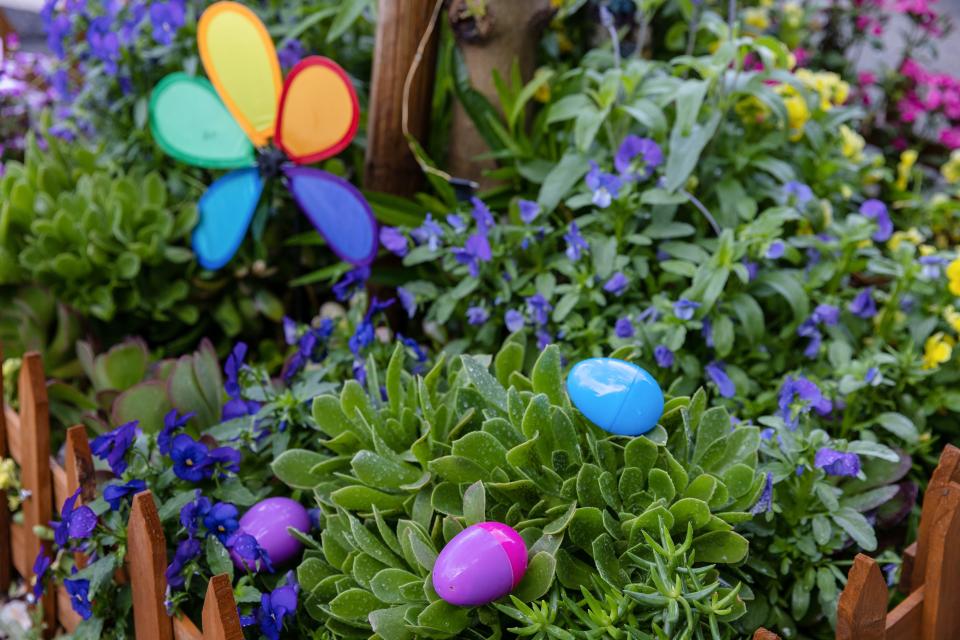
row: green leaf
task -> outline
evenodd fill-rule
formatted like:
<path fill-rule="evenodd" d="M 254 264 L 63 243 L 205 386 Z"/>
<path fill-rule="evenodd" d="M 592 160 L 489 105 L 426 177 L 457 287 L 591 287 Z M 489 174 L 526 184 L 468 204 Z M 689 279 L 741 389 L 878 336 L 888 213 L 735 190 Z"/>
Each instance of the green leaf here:
<path fill-rule="evenodd" d="M 565 393 L 565 388 L 562 377 L 562 366 L 559 348 L 555 345 L 551 344 L 544 349 L 538 358 L 532 371 L 533 392 L 546 394 L 552 404 L 557 405 L 564 405 Z"/>
<path fill-rule="evenodd" d="M 213 575 L 228 574 L 232 581 L 234 574 L 234 566 L 227 550 L 216 536 L 211 535 L 207 537 L 205 545 L 205 554 L 207 563 Z"/>
<path fill-rule="evenodd" d="M 89 597 L 92 601 L 105 583 L 111 580 L 117 565 L 117 555 L 110 554 L 105 556 L 90 564 L 76 573 L 70 578 L 77 579 L 86 579 L 90 581 L 89 590 Z"/>
<path fill-rule="evenodd" d="M 367 7 L 371 5 L 372 0 L 345 0 L 339 4 L 339 10 L 334 18 L 327 36 L 327 43 L 332 43 L 338 39 L 348 30 L 359 17 Z"/>
<path fill-rule="evenodd" d="M 311 471 L 315 466 L 329 459 L 328 457 L 312 451 L 301 449 L 290 449 L 280 454 L 270 465 L 273 472 L 280 481 L 295 489 L 313 489 L 317 484 L 329 478 L 319 474 L 314 475 Z"/>
<path fill-rule="evenodd" d="M 308 558 L 301 563 L 297 569 L 297 581 L 302 590 L 308 593 L 312 591 L 319 585 L 321 581 L 333 575 L 337 575 L 338 572 L 318 558 Z M 255 601 L 259 603 L 259 595 Z"/>
<path fill-rule="evenodd" d="M 541 186 L 537 200 L 547 214 L 553 211 L 557 205 L 570 191 L 573 186 L 578 184 L 590 168 L 586 158 L 574 152 L 567 152 L 549 173 Z"/>
<path fill-rule="evenodd" d="M 863 515 L 854 509 L 849 507 L 844 507 L 830 514 L 835 523 L 841 527 L 864 551 L 872 551 L 876 549 L 877 545 L 877 540 L 873 528 Z"/>
<path fill-rule="evenodd" d="M 557 562 L 555 556 L 540 550 L 530 561 L 523 579 L 512 594 L 524 602 L 531 602 L 539 599 L 547 593 L 554 580 Z"/>
<path fill-rule="evenodd" d="M 418 625 L 447 634 L 451 634 L 455 636 L 468 627 L 470 620 L 470 608 L 454 606 L 442 600 L 437 600 L 425 608 L 417 618 Z"/>
<path fill-rule="evenodd" d="M 698 563 L 708 563 L 729 564 L 741 562 L 747 555 L 749 543 L 743 536 L 731 531 L 712 531 L 695 538 L 693 542 L 693 550 Z"/>
<path fill-rule="evenodd" d="M 412 583 L 422 585 L 423 579 L 407 571 L 397 568 L 388 568 L 380 571 L 371 579 L 370 586 L 375 596 L 386 603 L 397 604 L 406 602 L 402 591 L 403 587 Z"/>
<path fill-rule="evenodd" d="M 486 497 L 484 488 L 482 482 L 478 481 L 468 487 L 464 493 L 463 500 L 463 511 L 464 517 L 468 525 L 477 524 L 486 520 Z"/>
<path fill-rule="evenodd" d="M 702 500 L 690 497 L 681 499 L 669 507 L 669 511 L 674 517 L 674 523 L 670 530 L 675 531 L 685 531 L 688 523 L 692 523 L 695 531 L 705 526 L 709 521 L 711 516 L 709 506 Z"/>
<path fill-rule="evenodd" d="M 717 112 L 705 124 L 693 124 L 688 133 L 684 131 L 679 122 L 675 124 L 671 132 L 669 148 L 665 172 L 665 188 L 670 191 L 675 191 L 684 185 L 699 161 L 700 155 L 707 144 L 712 138 L 720 122 L 722 113 Z"/>
<path fill-rule="evenodd" d="M 912 444 L 917 442 L 919 438 L 919 433 L 914 423 L 905 416 L 899 413 L 893 412 L 885 412 L 876 416 L 876 423 L 883 428 L 907 442 Z"/>
<path fill-rule="evenodd" d="M 152 380 L 140 383 L 128 389 L 115 398 L 111 410 L 111 416 L 114 424 L 118 425 L 137 420 L 143 432 L 149 434 L 158 433 L 163 427 L 163 418 L 173 407 L 168 396 L 166 384 L 162 381 Z"/>
<path fill-rule="evenodd" d="M 382 607 L 384 603 L 379 600 L 371 593 L 363 589 L 353 588 L 340 593 L 330 602 L 329 607 L 334 616 L 347 621 L 366 622 L 369 614 L 373 611 Z"/>
<path fill-rule="evenodd" d="M 507 413 L 507 397 L 506 390 L 494 376 L 490 374 L 487 368 L 473 357 L 465 355 L 461 357 L 464 369 L 469 376 L 474 386 L 481 394 L 486 399 L 503 412 Z"/>

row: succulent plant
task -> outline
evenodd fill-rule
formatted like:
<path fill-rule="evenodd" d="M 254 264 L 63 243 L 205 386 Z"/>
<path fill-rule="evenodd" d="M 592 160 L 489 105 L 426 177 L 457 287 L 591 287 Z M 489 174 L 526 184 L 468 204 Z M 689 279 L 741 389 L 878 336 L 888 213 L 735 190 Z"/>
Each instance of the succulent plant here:
<path fill-rule="evenodd" d="M 496 357 L 461 356 L 446 366 L 441 362 L 422 378 L 403 373 L 399 348 L 382 378 L 368 363 L 369 395 L 355 380 L 345 383 L 339 397 L 324 394 L 313 401 L 314 420 L 325 438 L 317 450 L 286 450 L 272 463 L 275 474 L 291 488 L 314 492 L 321 511 L 321 533 L 297 570 L 307 612 L 339 637 L 368 637 L 372 631 L 387 640 L 417 637 L 483 637 L 517 628 L 560 638 L 553 630 L 592 629 L 593 637 L 624 637 L 624 629 L 637 629 L 638 637 L 691 637 L 702 632 L 729 638 L 729 623 L 745 611 L 738 589 L 722 579 L 726 566 L 744 562 L 748 541 L 732 529 L 752 517 L 748 511 L 763 490 L 764 478 L 756 472 L 759 429 L 749 426 L 733 426 L 724 408 L 707 409 L 705 393 L 668 400 L 660 425 L 644 437 L 622 438 L 602 432 L 571 407 L 564 390 L 559 350 L 550 346 L 540 355 L 528 376 L 523 374 L 524 344 L 511 337 Z M 502 521 L 519 531 L 529 550 L 529 569 L 509 600 L 478 608 L 457 608 L 438 598 L 428 577 L 439 550 L 467 525 L 486 520 Z"/>

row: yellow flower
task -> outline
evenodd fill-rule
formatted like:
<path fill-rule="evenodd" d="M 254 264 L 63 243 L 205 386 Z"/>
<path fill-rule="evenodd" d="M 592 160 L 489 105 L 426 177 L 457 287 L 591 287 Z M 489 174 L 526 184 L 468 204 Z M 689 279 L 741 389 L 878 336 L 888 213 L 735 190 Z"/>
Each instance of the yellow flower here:
<path fill-rule="evenodd" d="M 790 1 L 783 4 L 783 15 L 788 26 L 792 28 L 797 28 L 802 24 L 803 18 L 803 10 L 798 3 Z"/>
<path fill-rule="evenodd" d="M 917 150 L 908 149 L 901 153 L 897 169 L 898 175 L 896 182 L 896 186 L 901 190 L 906 190 L 911 171 L 917 160 L 918 154 Z"/>
<path fill-rule="evenodd" d="M 921 256 L 928 256 L 933 255 L 937 251 L 935 247 L 927 244 L 923 244 L 919 246 L 919 251 Z"/>
<path fill-rule="evenodd" d="M 846 184 L 842 184 L 840 187 L 840 191 L 841 195 L 845 200 L 849 200 L 852 196 L 853 192 L 850 186 Z"/>
<path fill-rule="evenodd" d="M 898 231 L 893 234 L 887 244 L 888 248 L 892 251 L 896 251 L 900 246 L 905 241 L 915 246 L 923 242 L 924 238 L 916 228 L 911 228 L 906 231 Z"/>
<path fill-rule="evenodd" d="M 831 72 L 814 72 L 807 69 L 798 69 L 794 75 L 809 89 L 816 91 L 820 99 L 819 107 L 824 111 L 828 111 L 835 106 L 839 106 L 846 102 L 849 95 L 849 84 L 843 81 L 838 74 Z"/>
<path fill-rule="evenodd" d="M 827 227 L 833 224 L 833 209 L 832 205 L 829 200 L 823 199 L 820 203 L 823 220 L 823 225 Z"/>
<path fill-rule="evenodd" d="M 955 332 L 960 333 L 960 313 L 952 305 L 948 305 L 944 310 L 943 315 L 944 319 L 948 322 Z"/>
<path fill-rule="evenodd" d="M 551 90 L 548 82 L 543 82 L 537 89 L 534 94 L 534 99 L 542 103 L 546 103 L 550 100 L 551 96 Z"/>
<path fill-rule="evenodd" d="M 565 0 L 550 0 L 550 3 L 551 7 L 555 9 L 559 9 L 563 7 L 565 3 Z"/>
<path fill-rule="evenodd" d="M 950 292 L 956 296 L 960 296 L 960 258 L 956 258 L 948 265 L 945 271 L 949 282 L 948 287 Z"/>
<path fill-rule="evenodd" d="M 760 123 L 766 121 L 769 114 L 769 108 L 755 96 L 751 95 L 737 102 L 734 107 L 735 111 L 743 123 L 748 126 Z"/>
<path fill-rule="evenodd" d="M 801 95 L 792 87 L 788 85 L 780 85 L 784 103 L 788 116 L 788 124 L 791 134 L 789 139 L 796 141 L 802 138 L 805 125 L 810 118 L 810 112 L 805 98 Z"/>
<path fill-rule="evenodd" d="M 746 24 L 760 31 L 766 30 L 771 25 L 766 11 L 762 8 L 749 8 L 744 11 L 744 20 Z"/>
<path fill-rule="evenodd" d="M 960 181 L 960 148 L 952 152 L 948 161 L 941 167 L 940 171 L 945 180 L 950 184 L 955 184 Z"/>
<path fill-rule="evenodd" d="M 842 143 L 842 152 L 844 156 L 856 162 L 862 161 L 865 139 L 846 125 L 841 125 L 839 129 Z"/>
<path fill-rule="evenodd" d="M 0 491 L 16 488 L 16 469 L 14 461 L 11 459 L 0 459 Z"/>
<path fill-rule="evenodd" d="M 942 364 L 950 360 L 954 343 L 953 339 L 941 332 L 938 332 L 928 338 L 925 344 L 925 350 L 923 358 L 923 369 L 936 369 Z"/>

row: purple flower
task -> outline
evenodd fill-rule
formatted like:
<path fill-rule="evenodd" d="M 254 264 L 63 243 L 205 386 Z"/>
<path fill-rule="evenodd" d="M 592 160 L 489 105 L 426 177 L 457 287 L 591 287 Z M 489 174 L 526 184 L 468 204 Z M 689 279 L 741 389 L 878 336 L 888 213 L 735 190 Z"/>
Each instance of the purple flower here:
<path fill-rule="evenodd" d="M 195 498 L 182 507 L 180 513 L 180 523 L 192 538 L 198 533 L 200 524 L 203 520 L 211 508 L 211 504 L 210 500 L 202 495 L 199 489 L 195 493 Z"/>
<path fill-rule="evenodd" d="M 203 443 L 195 440 L 187 434 L 179 434 L 174 439 L 171 447 L 170 456 L 173 461 L 173 471 L 178 478 L 194 483 L 210 477 L 211 473 L 207 461 L 208 447 Z"/>
<path fill-rule="evenodd" d="M 663 158 L 662 150 L 656 142 L 648 138 L 642 138 L 631 134 L 626 137 L 618 148 L 614 160 L 614 166 L 624 180 L 647 179 L 653 172 L 662 162 Z"/>
<path fill-rule="evenodd" d="M 849 311 L 858 317 L 865 319 L 869 319 L 876 315 L 877 311 L 876 305 L 872 295 L 873 287 L 867 287 L 860 292 L 850 303 L 848 307 Z"/>
<path fill-rule="evenodd" d="M 119 39 L 111 19 L 105 15 L 94 19 L 89 24 L 86 35 L 88 45 L 93 56 L 103 64 L 105 72 L 111 76 L 117 75 L 118 69 L 118 64 L 120 57 L 120 48 Z"/>
<path fill-rule="evenodd" d="M 519 214 L 522 221 L 526 224 L 531 224 L 539 215 L 541 211 L 540 205 L 535 202 L 523 199 L 520 199 L 518 203 Z"/>
<path fill-rule="evenodd" d="M 236 343 L 230 354 L 227 358 L 224 365 L 224 372 L 226 376 L 226 380 L 224 384 L 225 391 L 230 398 L 239 398 L 241 394 L 241 389 L 239 383 L 239 375 L 244 366 L 244 360 L 248 349 L 247 344 L 241 341 Z"/>
<path fill-rule="evenodd" d="M 170 449 L 172 445 L 172 439 L 174 434 L 188 424 L 189 420 L 195 416 L 195 412 L 189 412 L 179 417 L 177 409 L 172 409 L 164 416 L 164 426 L 157 438 L 158 449 L 162 455 L 169 455 Z"/>
<path fill-rule="evenodd" d="M 919 257 L 918 261 L 922 266 L 921 273 L 921 277 L 930 280 L 940 279 L 942 267 L 948 262 L 944 257 L 932 255 Z"/>
<path fill-rule="evenodd" d="M 550 332 L 543 328 L 541 328 L 536 331 L 536 334 L 538 349 L 542 350 L 544 349 L 553 342 L 553 337 Z"/>
<path fill-rule="evenodd" d="M 603 286 L 604 291 L 611 293 L 616 296 L 621 296 L 626 290 L 629 282 L 626 276 L 621 272 L 615 272 Z"/>
<path fill-rule="evenodd" d="M 381 244 L 387 249 L 399 257 L 404 257 L 408 252 L 408 241 L 405 235 L 398 229 L 394 227 L 384 226 L 380 228 L 379 236 Z"/>
<path fill-rule="evenodd" d="M 820 347 L 822 343 L 822 335 L 817 326 L 813 315 L 798 326 L 797 333 L 799 336 L 809 338 L 810 342 L 804 351 L 805 356 L 809 358 L 815 358 L 819 352 Z"/>
<path fill-rule="evenodd" d="M 549 319 L 549 313 L 553 308 L 542 294 L 537 293 L 527 299 L 527 304 L 528 312 L 534 323 L 539 326 L 546 325 Z"/>
<path fill-rule="evenodd" d="M 478 232 L 470 236 L 467 240 L 463 248 L 454 248 L 453 253 L 455 258 L 459 263 L 467 265 L 470 275 L 475 278 L 479 277 L 479 268 L 480 262 L 489 262 L 492 258 L 492 252 L 488 239 L 484 233 Z"/>
<path fill-rule="evenodd" d="M 416 340 L 412 338 L 408 338 L 399 333 L 396 334 L 396 339 L 412 350 L 418 363 L 426 362 L 427 358 L 427 354 Z"/>
<path fill-rule="evenodd" d="M 654 350 L 654 356 L 658 366 L 665 369 L 670 368 L 673 366 L 675 358 L 674 353 L 667 347 L 663 345 L 658 345 Z"/>
<path fill-rule="evenodd" d="M 228 540 L 226 545 L 228 549 L 232 550 L 241 560 L 241 564 L 246 568 L 250 570 L 255 570 L 261 563 L 269 572 L 273 573 L 273 568 L 270 562 L 268 554 L 265 549 L 262 548 L 254 537 L 241 531 L 237 531 Z"/>
<path fill-rule="evenodd" d="M 721 361 L 714 361 L 706 365 L 705 369 L 708 376 L 717 387 L 721 397 L 730 398 L 735 395 L 736 389 L 734 384 L 725 371 L 725 364 Z"/>
<path fill-rule="evenodd" d="M 656 322 L 660 316 L 659 312 L 654 306 L 650 306 L 640 313 L 637 317 L 638 322 L 645 323 L 649 323 Z"/>
<path fill-rule="evenodd" d="M 355 356 L 359 356 L 361 350 L 372 344 L 374 337 L 374 330 L 372 319 L 374 315 L 383 311 L 391 306 L 396 300 L 392 298 L 381 302 L 378 298 L 373 297 L 367 310 L 364 317 L 358 325 L 354 333 L 348 341 L 348 345 L 351 351 Z"/>
<path fill-rule="evenodd" d="M 496 224 L 493 216 L 486 204 L 475 195 L 470 201 L 472 205 L 472 214 L 480 233 L 486 235 L 489 230 Z"/>
<path fill-rule="evenodd" d="M 168 0 L 164 2 L 152 2 L 149 7 L 149 14 L 153 29 L 152 33 L 155 41 L 161 45 L 170 45 L 176 32 L 185 24 L 185 8 L 182 0 Z"/>
<path fill-rule="evenodd" d="M 806 184 L 795 181 L 789 181 L 783 187 L 783 191 L 784 199 L 789 203 L 792 199 L 798 208 L 802 208 L 813 199 L 814 195 L 810 187 Z"/>
<path fill-rule="evenodd" d="M 875 199 L 868 199 L 862 203 L 859 212 L 864 216 L 875 221 L 878 227 L 877 231 L 872 236 L 873 240 L 880 242 L 885 242 L 891 237 L 893 230 L 893 225 L 890 219 L 886 205 L 882 201 Z"/>
<path fill-rule="evenodd" d="M 439 248 L 440 240 L 443 236 L 443 230 L 433 219 L 431 214 L 427 213 L 423 223 L 420 227 L 411 230 L 410 235 L 418 245 L 422 245 L 426 244 L 431 251 L 435 251 Z M 449 216 L 456 218 L 460 221 L 461 227 L 464 227 L 462 219 L 457 216 Z M 448 216 L 448 223 L 450 221 Z"/>
<path fill-rule="evenodd" d="M 614 329 L 617 337 L 624 339 L 631 338 L 636 334 L 632 323 L 628 316 L 624 316 L 616 321 Z"/>
<path fill-rule="evenodd" d="M 134 495 L 146 489 L 146 483 L 142 480 L 136 479 L 124 484 L 113 484 L 109 485 L 104 489 L 103 494 L 104 500 L 109 504 L 111 511 L 118 511 L 125 499 L 130 499 Z"/>
<path fill-rule="evenodd" d="M 283 377 L 288 383 L 310 362 L 318 362 L 326 356 L 326 350 L 317 348 L 324 345 L 333 331 L 334 326 L 332 318 L 323 318 L 319 328 L 308 327 L 296 340 L 297 350 L 284 365 Z M 255 403 L 249 414 L 255 413 L 260 410 L 260 405 Z"/>
<path fill-rule="evenodd" d="M 234 473 L 238 473 L 241 454 L 237 449 L 226 446 L 211 449 L 207 454 L 205 464 L 211 468 L 218 468 L 222 471 L 220 477 L 224 477 L 223 471 L 228 471 Z"/>
<path fill-rule="evenodd" d="M 168 567 L 165 573 L 169 587 L 174 590 L 182 588 L 185 583 L 185 577 L 183 574 L 183 570 L 186 564 L 198 557 L 201 551 L 201 542 L 198 538 L 188 537 L 187 539 L 180 541 L 177 547 L 174 558 Z"/>
<path fill-rule="evenodd" d="M 40 550 L 35 560 L 33 567 L 33 572 L 35 576 L 35 582 L 33 588 L 33 595 L 35 600 L 39 600 L 42 596 L 44 591 L 44 586 L 43 584 L 46 573 L 52 564 L 52 559 L 48 553 L 45 544 L 41 544 Z"/>
<path fill-rule="evenodd" d="M 773 481 L 772 473 L 766 473 L 764 488 L 758 500 L 750 510 L 751 514 L 756 515 L 767 512 L 772 511 Z"/>
<path fill-rule="evenodd" d="M 307 52 L 302 43 L 299 39 L 295 38 L 286 42 L 283 46 L 278 49 L 277 54 L 280 65 L 284 69 L 290 69 L 296 65 L 301 59 L 305 57 Z"/>
<path fill-rule="evenodd" d="M 851 477 L 856 477 L 860 471 L 860 461 L 858 456 L 854 453 L 841 452 L 827 447 L 818 449 L 815 455 L 814 466 L 825 471 L 829 475 Z"/>
<path fill-rule="evenodd" d="M 701 334 L 707 347 L 714 348 L 714 344 L 712 326 L 712 322 L 709 317 L 704 317 L 702 323 Z"/>
<path fill-rule="evenodd" d="M 785 244 L 780 240 L 775 240 L 767 248 L 765 255 L 766 258 L 771 259 L 779 259 L 785 254 Z"/>
<path fill-rule="evenodd" d="M 488 320 L 490 315 L 488 310 L 483 307 L 477 306 L 471 306 L 466 310 L 469 325 L 482 325 Z"/>
<path fill-rule="evenodd" d="M 580 233 L 578 226 L 575 222 L 570 222 L 569 231 L 564 236 L 564 240 L 567 242 L 566 255 L 571 261 L 576 261 L 580 259 L 583 250 L 589 250 L 589 245 L 584 239 Z"/>
<path fill-rule="evenodd" d="M 292 573 L 288 575 L 287 584 L 279 587 L 269 594 L 262 594 L 260 606 L 256 613 L 256 619 L 261 633 L 270 640 L 278 640 L 284 625 L 284 620 L 287 616 L 291 616 L 296 612 L 299 587 L 293 578 Z"/>
<path fill-rule="evenodd" d="M 836 325 L 839 319 L 840 309 L 835 306 L 827 304 L 820 304 L 815 309 L 811 317 L 817 323 L 821 323 L 827 326 L 832 326 Z"/>
<path fill-rule="evenodd" d="M 819 415 L 826 415 L 832 410 L 832 402 L 824 396 L 817 385 L 809 379 L 799 376 L 794 378 L 788 375 L 778 394 L 778 405 L 779 409 L 777 413 L 790 429 L 796 429 L 799 423 L 799 415 L 808 413 L 812 409 L 816 410 Z M 795 405 L 799 402 L 799 406 Z"/>
<path fill-rule="evenodd" d="M 93 615 L 92 606 L 89 600 L 89 591 L 90 581 L 86 579 L 66 579 L 62 582 L 70 598 L 71 605 L 75 612 L 84 620 L 88 619 Z"/>
<path fill-rule="evenodd" d="M 217 537 L 222 543 L 226 543 L 227 540 L 239 526 L 238 519 L 238 511 L 235 505 L 225 502 L 220 502 L 215 505 L 208 511 L 203 520 L 204 525 L 208 531 Z"/>
<path fill-rule="evenodd" d="M 353 296 L 358 290 L 364 287 L 367 280 L 370 276 L 370 268 L 367 266 L 361 266 L 348 271 L 332 288 L 332 289 L 337 300 L 342 302 Z"/>
<path fill-rule="evenodd" d="M 870 367 L 867 371 L 864 378 L 865 382 L 871 383 L 875 379 L 879 372 L 878 368 L 874 367 Z"/>
<path fill-rule="evenodd" d="M 61 511 L 61 521 L 53 525 L 54 529 L 54 540 L 58 547 L 64 548 L 70 540 L 88 539 L 97 525 L 97 517 L 90 507 L 84 505 L 74 508 L 79 495 L 80 488 L 72 496 L 65 501 Z"/>
<path fill-rule="evenodd" d="M 519 331 L 525 326 L 525 318 L 522 312 L 512 309 L 506 311 L 504 318 L 506 328 L 512 333 Z"/>
<path fill-rule="evenodd" d="M 47 35 L 47 44 L 49 49 L 61 60 L 65 57 L 64 41 L 71 31 L 71 22 L 68 16 L 61 12 L 54 13 L 57 2 L 53 0 L 48 0 L 44 6 L 41 16 L 43 18 L 45 30 Z"/>
<path fill-rule="evenodd" d="M 676 317 L 682 320 L 689 320 L 693 318 L 696 309 L 700 307 L 701 303 L 681 298 L 673 304 L 673 310 Z"/>
<path fill-rule="evenodd" d="M 457 214 L 449 214 L 446 218 L 447 223 L 451 226 L 456 233 L 461 233 L 466 230 L 466 224 L 461 216 Z"/>
<path fill-rule="evenodd" d="M 613 199 L 617 197 L 621 186 L 621 179 L 615 175 L 603 172 L 599 168 L 596 162 L 590 161 L 590 169 L 586 175 L 585 180 L 587 186 L 593 193 L 592 202 L 601 209 L 609 207 Z"/>
<path fill-rule="evenodd" d="M 406 312 L 409 318 L 413 318 L 417 310 L 417 303 L 414 294 L 402 286 L 397 288 L 397 295 L 401 305 Z"/>
<path fill-rule="evenodd" d="M 136 438 L 138 421 L 134 420 L 94 439 L 90 444 L 92 454 L 107 461 L 114 475 L 119 476 L 127 469 L 126 454 Z"/>
<path fill-rule="evenodd" d="M 743 263 L 747 270 L 748 277 L 748 281 L 752 281 L 756 279 L 758 275 L 759 271 L 759 264 L 751 261 L 745 260 Z"/>

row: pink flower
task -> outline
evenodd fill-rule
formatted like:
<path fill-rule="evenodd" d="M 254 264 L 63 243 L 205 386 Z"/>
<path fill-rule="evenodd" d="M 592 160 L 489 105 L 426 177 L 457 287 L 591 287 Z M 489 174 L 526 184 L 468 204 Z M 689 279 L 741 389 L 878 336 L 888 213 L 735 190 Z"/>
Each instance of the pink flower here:
<path fill-rule="evenodd" d="M 942 103 L 943 94 L 940 90 L 933 86 L 928 89 L 926 96 L 923 100 L 923 104 L 926 110 L 931 111 L 936 110 Z"/>
<path fill-rule="evenodd" d="M 902 75 L 919 83 L 925 83 L 928 76 L 927 72 L 916 61 L 911 58 L 907 58 L 904 62 L 900 70 Z"/>
<path fill-rule="evenodd" d="M 908 96 L 898 102 L 897 105 L 901 122 L 912 123 L 916 121 L 919 116 L 925 113 L 924 105 L 917 100 L 915 96 Z"/>
<path fill-rule="evenodd" d="M 951 150 L 960 148 L 960 127 L 954 127 L 942 130 L 939 135 L 939 141 Z"/>
<path fill-rule="evenodd" d="M 865 86 L 872 85 L 876 83 L 876 77 L 874 73 L 870 72 L 860 72 L 858 75 L 858 82 L 861 86 Z"/>
<path fill-rule="evenodd" d="M 901 151 L 905 150 L 908 146 L 908 141 L 903 136 L 899 136 L 893 140 L 892 143 L 893 146 L 896 150 Z"/>
<path fill-rule="evenodd" d="M 798 47 L 792 51 L 795 58 L 797 67 L 801 67 L 805 66 L 810 59 L 810 56 L 806 49 L 802 47 Z"/>

